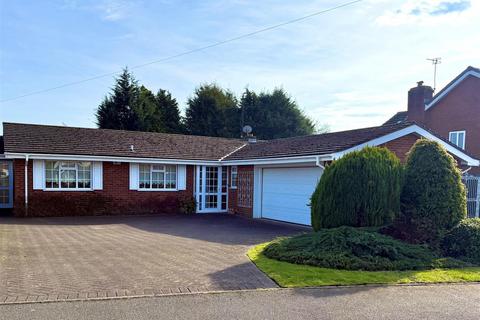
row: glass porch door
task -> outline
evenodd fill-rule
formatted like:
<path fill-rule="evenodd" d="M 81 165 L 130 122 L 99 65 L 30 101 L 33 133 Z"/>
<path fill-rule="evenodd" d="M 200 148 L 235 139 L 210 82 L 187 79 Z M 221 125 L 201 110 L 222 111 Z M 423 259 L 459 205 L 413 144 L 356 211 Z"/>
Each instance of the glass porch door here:
<path fill-rule="evenodd" d="M 217 212 L 222 212 L 227 211 L 227 192 L 228 190 L 227 185 L 228 179 L 226 167 L 208 166 L 196 166 L 196 191 L 195 195 L 196 201 L 196 211 L 200 213 Z"/>
<path fill-rule="evenodd" d="M 13 166 L 11 161 L 0 161 L 0 208 L 13 208 Z"/>

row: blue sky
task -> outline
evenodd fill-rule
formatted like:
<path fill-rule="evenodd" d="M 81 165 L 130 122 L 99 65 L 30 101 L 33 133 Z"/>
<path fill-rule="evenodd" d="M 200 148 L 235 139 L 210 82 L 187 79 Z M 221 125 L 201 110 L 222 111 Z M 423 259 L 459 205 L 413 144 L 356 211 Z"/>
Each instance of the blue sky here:
<path fill-rule="evenodd" d="M 187 99 L 200 83 L 214 82 L 240 95 L 246 86 L 255 90 L 269 90 L 281 86 L 294 97 L 303 110 L 318 123 L 327 123 L 333 131 L 381 124 L 396 111 L 406 109 L 407 90 L 420 80 L 432 85 L 433 68 L 425 58 L 442 57 L 437 80 L 439 89 L 469 65 L 480 67 L 480 1 L 453 0 L 437 1 L 366 0 L 352 6 L 219 47 L 175 59 L 167 62 L 133 70 L 137 79 L 152 90 L 167 89 L 176 97 L 183 111 Z M 12 1 L 0 0 L 0 100 L 5 99 L 133 66 L 206 45 L 298 17 L 346 2 L 341 0 L 315 1 L 249 1 L 245 0 L 223 1 L 192 1 L 102 0 Z M 0 103 L 0 121 L 5 121 L 95 127 L 95 109 L 113 84 L 113 75 L 81 84 L 6 102 Z"/>

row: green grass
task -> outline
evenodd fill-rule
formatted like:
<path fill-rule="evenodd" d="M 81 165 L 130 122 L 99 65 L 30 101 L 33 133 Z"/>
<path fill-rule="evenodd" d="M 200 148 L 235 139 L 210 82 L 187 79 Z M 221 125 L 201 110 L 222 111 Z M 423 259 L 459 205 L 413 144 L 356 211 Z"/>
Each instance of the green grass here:
<path fill-rule="evenodd" d="M 335 285 L 383 284 L 420 283 L 473 282 L 480 281 L 480 267 L 473 267 L 457 269 L 436 269 L 417 271 L 355 271 L 324 268 L 305 265 L 299 265 L 270 259 L 263 255 L 262 251 L 270 243 L 264 243 L 250 249 L 247 254 L 248 256 L 257 267 L 265 273 L 282 287 L 301 287 Z"/>

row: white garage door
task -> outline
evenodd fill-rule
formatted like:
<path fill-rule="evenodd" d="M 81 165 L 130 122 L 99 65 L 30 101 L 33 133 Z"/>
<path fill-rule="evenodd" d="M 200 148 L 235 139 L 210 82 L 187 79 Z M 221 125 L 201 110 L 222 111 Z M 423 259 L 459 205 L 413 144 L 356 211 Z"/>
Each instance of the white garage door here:
<path fill-rule="evenodd" d="M 309 167 L 307 168 L 267 168 L 263 169 L 262 197 L 262 217 L 265 218 L 295 223 L 307 225 L 311 225 L 310 210 L 309 204 L 311 195 L 314 191 L 323 169 L 316 167 Z"/>

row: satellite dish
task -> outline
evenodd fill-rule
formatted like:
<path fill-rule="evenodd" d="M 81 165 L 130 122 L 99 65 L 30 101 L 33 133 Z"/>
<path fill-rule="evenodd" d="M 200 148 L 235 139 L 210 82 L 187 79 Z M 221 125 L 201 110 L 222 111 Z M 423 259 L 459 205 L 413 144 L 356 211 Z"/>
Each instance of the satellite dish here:
<path fill-rule="evenodd" d="M 250 125 L 245 125 L 242 129 L 243 133 L 247 134 L 247 135 L 251 133 L 253 129 L 252 128 Z"/>

